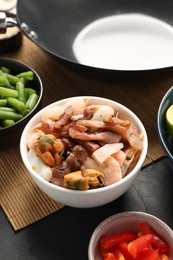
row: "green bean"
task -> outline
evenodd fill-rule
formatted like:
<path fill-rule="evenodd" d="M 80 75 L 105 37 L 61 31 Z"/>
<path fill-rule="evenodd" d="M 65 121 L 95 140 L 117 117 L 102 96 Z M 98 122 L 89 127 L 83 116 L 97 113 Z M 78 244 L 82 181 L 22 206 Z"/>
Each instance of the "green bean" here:
<path fill-rule="evenodd" d="M 7 105 L 7 100 L 5 99 L 0 99 L 0 107 L 3 107 Z"/>
<path fill-rule="evenodd" d="M 14 87 L 14 86 L 20 79 L 17 77 L 13 75 L 8 73 L 8 71 L 4 70 L 3 71 L 1 66 L 0 75 L 1 76 L 6 77 L 10 84 L 14 85 L 10 87 Z"/>
<path fill-rule="evenodd" d="M 11 97 L 15 98 L 18 97 L 18 91 L 13 89 L 9 89 L 4 87 L 0 87 L 0 96 L 3 97 Z"/>
<path fill-rule="evenodd" d="M 15 112 L 7 111 L 1 111 L 0 109 L 0 119 L 10 119 L 16 121 L 17 121 L 23 118 L 24 117 L 20 114 Z"/>
<path fill-rule="evenodd" d="M 9 97 L 7 99 L 7 105 L 13 108 L 19 112 L 22 113 L 25 109 L 26 108 L 25 104 L 21 101 L 17 99 Z"/>
<path fill-rule="evenodd" d="M 33 94 L 35 93 L 36 95 L 36 90 L 32 88 L 25 88 L 25 95 L 27 99 Z"/>
<path fill-rule="evenodd" d="M 22 113 L 23 117 L 27 115 L 30 111 L 27 107 Z"/>
<path fill-rule="evenodd" d="M 20 79 L 17 77 L 10 74 L 4 73 L 4 75 L 12 85 L 14 85 L 18 82 L 19 82 Z"/>
<path fill-rule="evenodd" d="M 0 75 L 0 84 L 2 87 L 13 88 L 14 88 L 14 86 L 12 87 L 8 79 L 8 78 L 3 75 Z"/>
<path fill-rule="evenodd" d="M 1 67 L 2 72 L 10 74 L 10 69 L 6 67 L 2 66 Z"/>
<path fill-rule="evenodd" d="M 11 72 L 9 68 L 1 66 L 0 69 L 0 128 L 8 126 L 14 124 L 16 120 L 17 121 L 21 119 L 26 115 L 33 109 L 37 102 L 39 97 L 36 90 L 32 88 L 33 84 L 32 80 L 34 79 L 34 75 L 33 71 L 30 70 L 19 73 L 17 75 L 11 74 Z"/>
<path fill-rule="evenodd" d="M 26 98 L 24 88 L 25 90 L 24 84 L 20 81 L 16 83 L 16 89 L 18 92 L 18 100 L 22 101 L 25 105 L 26 102 Z"/>
<path fill-rule="evenodd" d="M 26 80 L 33 80 L 34 78 L 33 72 L 31 71 L 25 71 L 27 72 L 23 72 L 17 75 L 15 75 L 19 78 L 24 78 Z"/>
<path fill-rule="evenodd" d="M 3 126 L 5 127 L 13 125 L 15 122 L 14 120 L 10 119 L 5 119 L 1 120 L 2 127 Z"/>
<path fill-rule="evenodd" d="M 27 81 L 23 78 L 22 77 L 18 80 L 22 83 L 23 83 L 24 87 L 25 86 Z"/>
<path fill-rule="evenodd" d="M 31 94 L 26 103 L 26 108 L 30 111 L 34 108 L 38 100 L 38 95 L 36 93 L 32 93 L 34 94 Z"/>
<path fill-rule="evenodd" d="M 0 110 L 3 111 L 8 111 L 15 112 L 17 111 L 13 108 L 9 107 L 0 107 Z"/>

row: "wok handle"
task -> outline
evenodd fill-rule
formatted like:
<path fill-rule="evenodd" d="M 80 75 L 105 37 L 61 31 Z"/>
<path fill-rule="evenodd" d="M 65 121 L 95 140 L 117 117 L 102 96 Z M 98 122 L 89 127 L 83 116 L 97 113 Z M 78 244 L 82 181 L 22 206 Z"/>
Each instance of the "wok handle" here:
<path fill-rule="evenodd" d="M 7 27 L 11 27 L 19 25 L 18 24 L 17 20 L 15 16 L 13 17 L 11 17 L 7 16 L 5 12 L 0 12 L 0 34 L 5 33 L 6 33 L 6 32 Z"/>

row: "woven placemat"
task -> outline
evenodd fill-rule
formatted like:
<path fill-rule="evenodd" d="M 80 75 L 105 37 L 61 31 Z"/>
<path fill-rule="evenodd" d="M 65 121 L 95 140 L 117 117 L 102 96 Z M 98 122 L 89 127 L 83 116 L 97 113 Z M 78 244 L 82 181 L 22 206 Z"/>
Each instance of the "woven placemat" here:
<path fill-rule="evenodd" d="M 14 230 L 18 230 L 27 226 L 57 211 L 65 206 L 60 203 L 56 202 L 43 193 L 35 184 L 32 180 L 24 166 L 21 160 L 19 148 L 20 147 L 16 146 L 5 151 L 1 152 L 0 159 L 1 170 L 0 175 L 0 199 L 1 205 L 10 222 L 14 229 Z M 163 150 L 156 146 L 155 146 L 150 149 L 146 159 L 144 165 L 145 166 L 163 156 L 164 156 Z"/>
<path fill-rule="evenodd" d="M 64 207 L 65 206 L 54 201 L 46 196 L 35 184 L 32 180 L 24 166 L 21 160 L 19 148 L 20 147 L 16 146 L 5 151 L 1 152 L 0 157 L 1 173 L 0 171 L 0 191 L 1 205 L 15 231 L 23 228 Z M 156 131 L 153 127 L 153 119 L 152 111 L 150 107 L 146 105 L 145 111 L 150 113 L 150 117 L 147 117 L 146 126 L 148 130 L 149 140 L 151 140 L 147 157 L 145 161 L 144 166 L 145 166 L 160 158 L 164 156 L 164 153 L 156 137 Z"/>
<path fill-rule="evenodd" d="M 28 174 L 21 160 L 20 156 L 19 147 L 9 149 L 5 152 L 1 152 L 0 161 L 1 168 L 0 181 L 0 186 L 1 204 L 6 214 L 14 229 L 17 230 L 26 226 L 62 208 L 64 206 L 49 198 L 42 192 L 38 188 L 32 180 Z"/>
<path fill-rule="evenodd" d="M 43 106 L 62 98 L 79 95 L 98 95 L 113 99 L 127 106 L 131 109 L 139 116 L 147 130 L 149 142 L 148 154 L 144 164 L 144 167 L 165 156 L 165 154 L 159 141 L 157 133 L 156 120 L 157 112 L 159 104 L 163 96 L 173 83 L 173 71 L 169 71 L 165 73 L 160 73 L 148 80 L 142 78 L 136 83 L 128 83 L 123 85 L 117 82 L 109 84 L 83 75 L 65 67 L 57 60 L 43 51 L 28 39 L 24 37 L 22 48 L 17 52 L 7 55 L 11 58 L 14 58 L 26 63 L 34 68 L 42 78 L 44 87 Z M 65 206 L 60 203 L 56 202 L 46 196 L 33 182 L 30 177 L 21 160 L 19 146 L 18 146 L 0 152 L 0 203 L 14 230 L 17 231 L 61 209 Z"/>

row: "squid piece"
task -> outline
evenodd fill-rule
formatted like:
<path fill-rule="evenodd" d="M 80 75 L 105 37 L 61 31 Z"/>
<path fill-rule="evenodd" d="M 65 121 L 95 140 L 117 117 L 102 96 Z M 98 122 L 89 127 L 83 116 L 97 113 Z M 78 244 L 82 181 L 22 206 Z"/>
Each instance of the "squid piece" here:
<path fill-rule="evenodd" d="M 31 164 L 33 170 L 38 173 L 39 176 L 48 181 L 50 181 L 52 176 L 52 172 L 50 167 L 43 163 L 42 159 L 36 156 L 36 154 L 34 150 L 32 149 L 30 149 L 28 153 L 28 158 Z"/>
<path fill-rule="evenodd" d="M 123 120 L 118 118 L 119 117 L 111 117 L 113 118 L 109 118 L 105 119 L 105 123 L 107 124 L 108 129 L 114 131 L 122 136 L 125 140 L 127 140 L 132 147 L 137 150 L 142 150 L 143 148 L 143 142 L 139 133 L 138 132 L 137 128 L 131 123 L 127 120 Z"/>
<path fill-rule="evenodd" d="M 93 133 L 88 133 L 80 131 L 74 128 L 70 128 L 69 131 L 69 135 L 71 138 L 86 141 L 101 141 L 105 143 L 118 143 L 120 141 L 121 137 L 121 136 L 117 134 L 110 131 L 106 131 Z"/>
<path fill-rule="evenodd" d="M 51 107 L 47 109 L 43 112 L 41 116 L 41 120 L 45 122 L 54 121 L 58 120 L 63 114 L 65 110 L 68 106 L 72 106 L 73 110 L 77 110 L 81 109 L 85 107 L 87 103 L 87 101 L 83 101 L 85 100 L 83 98 L 79 98 L 78 100 L 73 99 L 69 101 L 62 105 Z"/>
<path fill-rule="evenodd" d="M 104 174 L 96 170 L 92 169 L 85 169 L 83 170 L 76 171 L 65 175 L 64 178 L 64 187 L 68 189 L 79 190 L 87 190 L 91 188 L 96 188 L 105 186 L 104 185 Z"/>
<path fill-rule="evenodd" d="M 93 107 L 95 106 L 96 110 L 91 119 L 92 120 L 103 121 L 105 117 L 111 117 L 113 116 L 115 112 L 113 108 L 109 106 L 106 105 L 93 105 Z"/>
<path fill-rule="evenodd" d="M 73 114 L 73 111 L 72 106 L 68 106 L 65 110 L 64 112 L 55 123 L 55 127 L 56 129 L 60 129 L 62 126 L 67 125 L 70 121 Z"/>
<path fill-rule="evenodd" d="M 123 165 L 121 166 L 122 176 L 123 177 L 127 175 L 135 166 L 139 158 L 141 151 L 135 150 L 131 147 L 128 148 L 124 151 L 126 156 L 126 158 Z"/>
<path fill-rule="evenodd" d="M 120 151 L 124 146 L 123 143 L 112 143 L 110 144 L 106 144 L 101 147 L 95 151 L 92 155 L 99 163 L 103 163 L 109 156 Z"/>

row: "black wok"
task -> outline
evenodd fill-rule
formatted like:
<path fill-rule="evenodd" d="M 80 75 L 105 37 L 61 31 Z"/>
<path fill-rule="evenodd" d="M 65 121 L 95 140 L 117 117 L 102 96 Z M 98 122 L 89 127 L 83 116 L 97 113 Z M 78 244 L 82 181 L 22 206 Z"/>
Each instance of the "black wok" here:
<path fill-rule="evenodd" d="M 18 24 L 18 25 L 23 33 L 44 50 L 53 55 L 69 62 L 81 65 L 76 59 L 72 49 L 73 42 L 77 35 L 86 25 L 99 18 L 116 14 L 131 13 L 141 13 L 153 16 L 173 25 L 173 17 L 172 13 L 173 7 L 173 1 L 167 0 L 152 0 L 154 1 L 146 0 L 28 0 L 18 0 L 17 9 L 16 20 L 6 22 L 6 25 Z"/>

